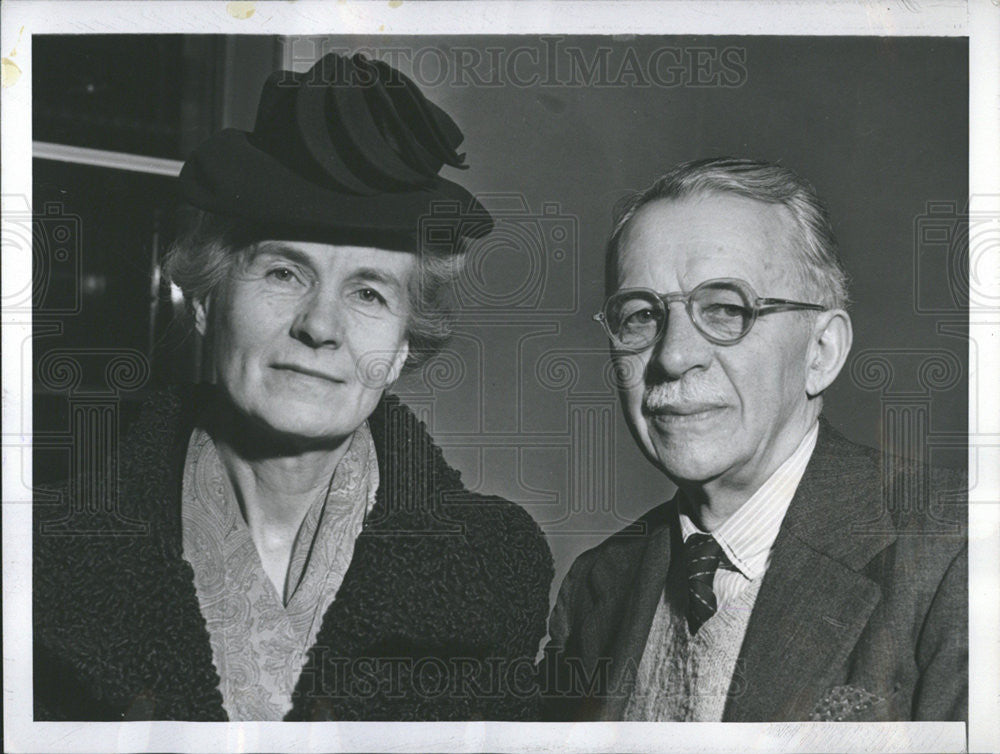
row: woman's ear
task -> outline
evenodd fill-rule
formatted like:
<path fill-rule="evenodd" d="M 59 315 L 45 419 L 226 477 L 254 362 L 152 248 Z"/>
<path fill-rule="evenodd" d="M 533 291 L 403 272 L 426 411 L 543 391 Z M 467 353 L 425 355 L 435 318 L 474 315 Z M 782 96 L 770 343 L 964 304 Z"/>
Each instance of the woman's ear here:
<path fill-rule="evenodd" d="M 404 341 L 398 350 L 392 361 L 386 384 L 387 387 L 396 382 L 400 376 L 404 365 L 408 357 L 409 351 L 408 341 Z"/>
<path fill-rule="evenodd" d="M 845 362 L 853 341 L 853 332 L 850 317 L 843 309 L 834 309 L 823 312 L 816 316 L 809 345 L 806 384 L 807 395 L 811 398 L 821 394 L 837 377 Z"/>
<path fill-rule="evenodd" d="M 195 325 L 196 329 L 200 335 L 204 337 L 207 331 L 208 313 L 209 301 L 207 297 L 205 299 L 192 301 L 192 310 L 194 315 Z"/>

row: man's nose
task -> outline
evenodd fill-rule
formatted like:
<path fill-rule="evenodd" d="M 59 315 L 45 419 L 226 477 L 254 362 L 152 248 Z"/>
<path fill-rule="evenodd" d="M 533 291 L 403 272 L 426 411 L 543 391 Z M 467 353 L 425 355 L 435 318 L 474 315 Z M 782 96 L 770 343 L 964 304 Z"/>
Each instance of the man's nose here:
<path fill-rule="evenodd" d="M 669 305 L 663 332 L 658 342 L 654 346 L 650 364 L 662 372 L 662 376 L 668 379 L 681 379 L 688 371 L 707 368 L 712 358 L 712 344 L 698 331 L 681 302 L 673 302 Z"/>
<path fill-rule="evenodd" d="M 291 335 L 312 348 L 327 346 L 338 348 L 343 340 L 344 314 L 335 296 L 327 294 L 317 287 L 302 301 L 292 325 Z"/>

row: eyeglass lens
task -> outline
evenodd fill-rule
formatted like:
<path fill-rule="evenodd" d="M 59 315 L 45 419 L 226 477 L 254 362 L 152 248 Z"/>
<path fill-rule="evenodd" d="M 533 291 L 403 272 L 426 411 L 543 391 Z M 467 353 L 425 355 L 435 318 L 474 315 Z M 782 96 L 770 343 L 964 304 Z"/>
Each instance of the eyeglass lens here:
<path fill-rule="evenodd" d="M 753 310 L 745 294 L 731 283 L 715 283 L 697 288 L 691 293 L 690 312 L 695 324 L 703 333 L 720 341 L 734 341 L 740 339 L 752 324 Z M 624 291 L 611 297 L 607 305 L 606 317 L 609 328 L 621 345 L 627 348 L 642 349 L 652 344 L 660 336 L 668 314 L 660 298 L 651 292 L 643 291 Z"/>

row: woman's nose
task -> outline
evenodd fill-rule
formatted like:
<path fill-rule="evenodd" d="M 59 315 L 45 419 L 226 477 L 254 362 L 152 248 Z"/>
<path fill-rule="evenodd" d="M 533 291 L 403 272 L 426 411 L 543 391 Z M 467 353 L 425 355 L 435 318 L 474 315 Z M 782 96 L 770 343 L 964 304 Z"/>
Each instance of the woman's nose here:
<path fill-rule="evenodd" d="M 327 346 L 338 348 L 343 340 L 343 314 L 334 296 L 322 295 L 321 290 L 314 290 L 302 303 L 292 324 L 291 335 L 311 347 L 316 348 Z"/>

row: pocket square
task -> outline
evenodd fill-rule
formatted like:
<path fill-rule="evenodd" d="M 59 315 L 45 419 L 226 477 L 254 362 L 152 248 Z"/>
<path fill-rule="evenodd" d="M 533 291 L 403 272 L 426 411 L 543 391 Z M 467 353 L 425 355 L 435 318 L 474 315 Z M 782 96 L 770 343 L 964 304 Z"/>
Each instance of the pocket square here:
<path fill-rule="evenodd" d="M 830 688 L 814 707 L 810 717 L 811 721 L 842 721 L 856 716 L 885 699 L 859 686 L 843 685 Z"/>

